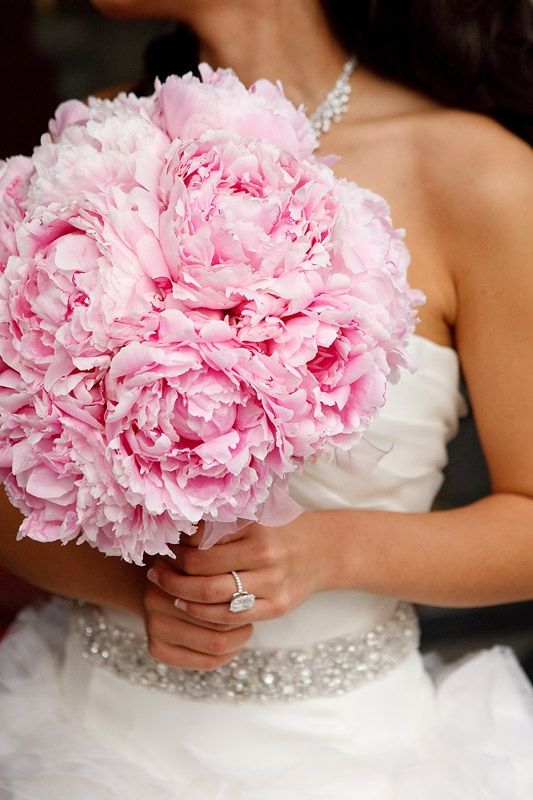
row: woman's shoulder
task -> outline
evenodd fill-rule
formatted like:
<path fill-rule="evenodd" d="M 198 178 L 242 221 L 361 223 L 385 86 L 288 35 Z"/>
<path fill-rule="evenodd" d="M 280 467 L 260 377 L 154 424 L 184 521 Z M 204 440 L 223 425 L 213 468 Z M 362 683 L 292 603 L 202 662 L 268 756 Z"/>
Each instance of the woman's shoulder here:
<path fill-rule="evenodd" d="M 489 284 L 496 289 L 504 279 L 507 295 L 521 292 L 531 296 L 531 274 L 530 253 L 533 246 L 533 151 L 527 143 L 485 115 L 455 109 L 435 108 L 397 120 L 394 127 L 398 157 L 404 154 L 409 167 L 403 181 L 415 184 L 414 196 L 419 219 L 423 222 L 422 233 L 426 236 L 439 260 L 440 268 L 439 275 L 447 297 L 446 318 L 453 327 L 467 297 L 478 300 Z"/>
<path fill-rule="evenodd" d="M 431 101 L 422 99 L 419 104 L 412 102 L 392 113 L 361 120 L 356 119 L 332 143 L 332 151 L 348 156 L 343 162 L 350 178 L 371 184 L 382 184 L 386 194 L 393 196 L 398 185 L 407 186 L 419 203 L 451 213 L 470 198 L 479 211 L 479 202 L 497 201 L 499 197 L 533 187 L 533 150 L 527 143 L 484 114 L 439 106 Z"/>
<path fill-rule="evenodd" d="M 522 192 L 533 190 L 533 150 L 527 143 L 495 121 L 485 115 L 454 109 L 440 109 L 423 115 L 411 122 L 412 146 L 416 149 L 419 164 L 431 181 L 431 186 L 439 189 L 443 202 L 455 204 L 460 196 L 463 218 L 469 200 L 475 203 L 477 208 L 489 208 L 491 204 L 500 204 L 503 200 L 518 199 Z"/>
<path fill-rule="evenodd" d="M 475 252 L 478 256 L 492 248 L 496 240 L 500 243 L 508 238 L 516 237 L 517 228 L 526 226 L 531 230 L 531 210 L 533 206 L 533 151 L 527 143 L 493 120 L 483 115 L 454 109 L 440 109 L 411 121 L 409 135 L 426 197 L 431 206 L 444 246 L 452 249 L 455 263 L 469 265 L 470 259 L 462 256 Z"/>

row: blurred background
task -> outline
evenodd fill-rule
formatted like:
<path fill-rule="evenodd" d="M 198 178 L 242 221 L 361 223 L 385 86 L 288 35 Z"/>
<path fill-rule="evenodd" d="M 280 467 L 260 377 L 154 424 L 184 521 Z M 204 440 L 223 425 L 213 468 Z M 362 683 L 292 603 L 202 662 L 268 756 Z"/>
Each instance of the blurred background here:
<path fill-rule="evenodd" d="M 148 42 L 159 33 L 165 31 L 166 24 L 146 22 L 126 23 L 105 19 L 92 8 L 87 0 L 0 0 L 1 24 L 0 28 L 3 123 L 0 130 L 0 157 L 17 153 L 28 153 L 36 143 L 56 105 L 61 101 L 73 97 L 85 98 L 90 93 L 111 85 L 134 82 L 142 74 L 143 52 Z"/>
<path fill-rule="evenodd" d="M 103 18 L 90 6 L 88 0 L 0 0 L 0 59 L 2 123 L 0 127 L 0 159 L 19 153 L 30 154 L 58 103 L 72 97 L 82 98 L 107 87 L 129 87 L 141 78 L 143 68 L 143 52 L 149 42 L 168 28 L 168 23 L 110 21 Z M 420 606 L 424 651 L 437 650 L 445 660 L 453 659 L 472 649 L 497 643 L 509 644 L 514 647 L 533 680 L 533 602 L 477 610 L 449 609 Z M 472 417 L 468 415 L 461 423 L 459 434 L 450 446 L 450 460 L 445 483 L 436 504 L 440 508 L 465 504 L 488 493 L 490 488 Z M 35 591 L 0 569 L 0 628 L 5 628 L 20 606 L 40 597 Z"/>

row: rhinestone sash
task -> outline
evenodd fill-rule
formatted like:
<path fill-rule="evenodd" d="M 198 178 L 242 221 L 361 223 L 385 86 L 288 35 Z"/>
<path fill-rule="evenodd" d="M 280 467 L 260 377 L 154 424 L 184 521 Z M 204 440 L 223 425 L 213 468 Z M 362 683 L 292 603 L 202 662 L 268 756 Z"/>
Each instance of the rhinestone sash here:
<path fill-rule="evenodd" d="M 228 664 L 209 671 L 183 669 L 168 666 L 154 659 L 148 652 L 146 639 L 137 633 L 108 622 L 102 611 L 94 606 L 80 604 L 74 614 L 75 630 L 82 643 L 83 656 L 95 665 L 103 667 L 134 684 L 177 694 L 192 699 L 234 702 L 245 701 L 284 701 L 344 694 L 371 680 L 387 673 L 405 658 L 419 644 L 419 627 L 416 612 L 411 604 L 400 601 L 391 617 L 364 634 L 341 636 L 304 647 L 270 650 L 243 649 L 238 656 Z"/>

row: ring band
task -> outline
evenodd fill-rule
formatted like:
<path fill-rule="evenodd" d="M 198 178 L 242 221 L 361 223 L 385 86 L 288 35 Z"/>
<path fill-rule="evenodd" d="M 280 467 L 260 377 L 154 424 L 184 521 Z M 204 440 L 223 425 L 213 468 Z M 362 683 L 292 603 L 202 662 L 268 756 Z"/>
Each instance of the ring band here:
<path fill-rule="evenodd" d="M 243 587 L 242 581 L 239 575 L 236 571 L 231 571 L 231 574 L 236 582 L 237 590 L 232 596 L 229 607 L 229 610 L 234 613 L 239 613 L 251 609 L 255 603 L 256 597 L 252 594 L 245 591 Z"/>

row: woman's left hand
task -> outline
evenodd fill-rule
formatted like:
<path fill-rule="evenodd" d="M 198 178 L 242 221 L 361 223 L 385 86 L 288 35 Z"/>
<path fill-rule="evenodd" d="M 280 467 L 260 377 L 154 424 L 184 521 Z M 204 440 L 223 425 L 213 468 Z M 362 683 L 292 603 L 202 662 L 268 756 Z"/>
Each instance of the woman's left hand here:
<path fill-rule="evenodd" d="M 279 528 L 251 524 L 232 537 L 206 550 L 198 549 L 199 536 L 183 538 L 183 544 L 173 547 L 176 557 L 175 562 L 160 558 L 155 561 L 147 576 L 164 591 L 175 598 L 175 605 L 194 619 L 225 625 L 252 623 L 278 617 L 294 609 L 312 594 L 331 588 L 332 564 L 328 554 L 331 546 L 324 528 L 324 513 L 307 511 L 289 524 Z M 237 613 L 229 611 L 229 603 L 236 589 L 236 583 L 231 570 L 238 572 L 245 591 L 255 595 L 256 601 L 251 609 Z"/>

